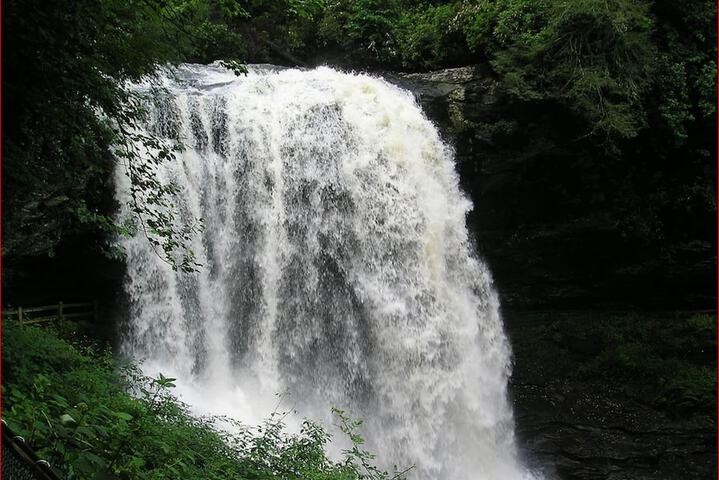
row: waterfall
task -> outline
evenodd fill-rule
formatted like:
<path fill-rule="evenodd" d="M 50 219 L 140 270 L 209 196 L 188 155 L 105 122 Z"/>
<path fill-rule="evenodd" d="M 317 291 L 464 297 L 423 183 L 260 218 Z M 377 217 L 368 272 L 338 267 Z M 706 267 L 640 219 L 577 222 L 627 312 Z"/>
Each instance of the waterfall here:
<path fill-rule="evenodd" d="M 361 432 L 382 466 L 414 466 L 409 478 L 453 480 L 509 480 L 529 477 L 517 460 L 512 413 L 507 396 L 510 355 L 489 270 L 474 252 L 464 219 L 473 204 L 460 190 L 451 147 L 443 143 L 435 126 L 426 118 L 411 93 L 370 75 L 343 73 L 325 67 L 307 71 L 257 66 L 239 78 L 219 65 L 185 65 L 164 74 L 162 93 L 139 84 L 137 91 L 148 93 L 146 132 L 184 144 L 184 150 L 157 170 L 160 181 L 177 184 L 176 207 L 186 219 L 203 218 L 204 226 L 190 241 L 202 268 L 193 273 L 176 272 L 157 255 L 142 234 L 119 240 L 127 254 L 126 290 L 130 309 L 122 338 L 123 353 L 142 360 L 145 369 L 178 377 L 179 394 L 198 411 L 230 415 L 250 424 L 267 416 L 281 402 L 305 416 L 331 425 L 332 406 L 365 420 Z M 120 216 L 128 215 L 129 183 L 121 166 L 117 168 L 117 195 L 123 206 Z"/>

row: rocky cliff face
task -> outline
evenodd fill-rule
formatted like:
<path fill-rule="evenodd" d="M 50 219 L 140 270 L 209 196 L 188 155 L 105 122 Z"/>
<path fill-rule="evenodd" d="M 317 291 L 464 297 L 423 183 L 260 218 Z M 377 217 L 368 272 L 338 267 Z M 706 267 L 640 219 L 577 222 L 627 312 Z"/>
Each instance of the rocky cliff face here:
<path fill-rule="evenodd" d="M 669 335 L 658 331 L 667 321 L 676 323 L 675 334 L 692 323 L 683 318 L 659 319 L 623 318 L 614 322 L 598 315 L 591 317 L 556 316 L 539 320 L 522 313 L 504 316 L 514 353 L 514 372 L 510 383 L 519 443 L 530 465 L 547 473 L 546 478 L 562 480 L 641 480 L 708 479 L 717 477 L 715 402 L 707 400 L 697 402 L 686 392 L 662 386 L 673 373 L 656 368 L 651 380 L 635 374 L 606 352 L 613 350 L 626 352 L 627 344 L 644 352 L 644 361 L 651 365 L 651 358 L 660 352 L 663 360 L 671 358 L 671 371 L 682 371 L 682 377 L 687 379 L 690 365 L 703 365 L 712 369 L 716 355 L 715 330 L 698 334 L 705 342 L 689 341 L 671 347 L 655 338 L 661 335 L 665 342 Z M 619 347 L 605 343 L 606 337 L 597 336 L 597 329 L 611 330 L 621 323 L 631 321 L 652 325 L 651 334 L 636 335 L 643 327 L 635 328 L 625 344 Z"/>
<path fill-rule="evenodd" d="M 463 187 L 476 204 L 469 221 L 476 234 L 477 246 L 490 265 L 506 309 L 546 308 L 691 309 L 714 306 L 714 219 L 669 214 L 658 220 L 652 206 L 652 195 L 663 194 L 663 181 L 649 161 L 648 167 L 623 153 L 609 152 L 586 134 L 572 116 L 558 105 L 516 101 L 504 92 L 502 84 L 487 67 L 477 66 L 414 74 L 388 75 L 388 78 L 414 91 L 429 114 L 455 148 Z M 706 221 L 705 230 L 696 226 Z"/>

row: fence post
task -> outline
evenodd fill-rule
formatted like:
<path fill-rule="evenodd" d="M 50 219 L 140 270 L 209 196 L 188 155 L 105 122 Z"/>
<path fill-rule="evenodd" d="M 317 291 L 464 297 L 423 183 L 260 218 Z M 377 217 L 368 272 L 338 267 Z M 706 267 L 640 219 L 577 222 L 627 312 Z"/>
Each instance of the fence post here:
<path fill-rule="evenodd" d="M 58 320 L 61 321 L 63 320 L 63 302 L 59 302 L 58 307 Z"/>
<path fill-rule="evenodd" d="M 22 323 L 23 319 L 23 311 L 22 307 L 19 306 L 17 309 L 18 315 L 18 322 L 21 323 Z"/>

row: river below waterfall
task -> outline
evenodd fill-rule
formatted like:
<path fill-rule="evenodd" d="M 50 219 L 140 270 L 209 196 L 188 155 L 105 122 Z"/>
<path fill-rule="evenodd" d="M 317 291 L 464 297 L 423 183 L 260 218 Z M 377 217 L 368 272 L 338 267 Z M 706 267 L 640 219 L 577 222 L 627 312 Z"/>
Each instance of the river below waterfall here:
<path fill-rule="evenodd" d="M 453 480 L 506 480 L 532 478 L 517 458 L 513 417 L 507 394 L 511 357 L 489 271 L 474 250 L 464 219 L 473 205 L 460 190 L 452 153 L 410 93 L 373 76 L 340 72 L 327 68 L 305 71 L 253 66 L 248 74 L 239 77 L 219 66 L 185 65 L 164 74 L 161 89 L 138 84 L 149 113 L 144 130 L 171 144 L 183 143 L 183 151 L 157 168 L 158 180 L 178 186 L 175 202 L 183 220 L 202 218 L 205 227 L 190 239 L 201 269 L 194 273 L 176 272 L 157 255 L 142 234 L 119 240 L 127 254 L 126 290 L 130 310 L 122 331 L 122 353 L 142 361 L 145 371 L 178 377 L 178 394 L 198 412 L 227 415 L 254 425 L 278 408 L 299 412 L 288 418 L 290 428 L 304 416 L 331 426 L 333 406 L 365 420 L 361 432 L 383 468 L 415 466 L 409 478 Z M 117 196 L 123 205 L 120 218 L 128 216 L 129 182 L 120 163 L 117 172 Z"/>

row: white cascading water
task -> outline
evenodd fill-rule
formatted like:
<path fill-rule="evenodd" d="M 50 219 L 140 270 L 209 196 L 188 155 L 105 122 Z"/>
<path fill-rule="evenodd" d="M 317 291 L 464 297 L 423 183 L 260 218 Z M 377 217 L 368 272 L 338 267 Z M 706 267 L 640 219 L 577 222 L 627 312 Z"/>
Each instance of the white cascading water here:
<path fill-rule="evenodd" d="M 122 341 L 125 354 L 143 360 L 145 370 L 178 377 L 180 396 L 201 413 L 228 414 L 248 424 L 258 423 L 277 407 L 279 393 L 283 404 L 312 419 L 331 425 L 331 407 L 338 407 L 365 421 L 361 431 L 383 467 L 416 465 L 409 478 L 452 480 L 510 480 L 530 477 L 516 459 L 512 415 L 506 390 L 511 360 L 489 271 L 473 252 L 464 219 L 472 203 L 461 193 L 451 151 L 410 93 L 377 78 L 322 68 L 306 71 L 256 67 L 240 78 L 219 66 L 185 65 L 163 76 L 166 93 L 149 99 L 147 131 L 185 145 L 184 151 L 158 168 L 160 180 L 175 183 L 181 190 L 175 201 L 184 219 L 203 218 L 205 229 L 194 236 L 192 247 L 203 267 L 194 274 L 176 273 L 156 255 L 143 235 L 120 240 L 127 253 L 126 289 L 131 307 Z M 122 168 L 117 168 L 118 197 L 125 205 L 130 186 Z"/>

